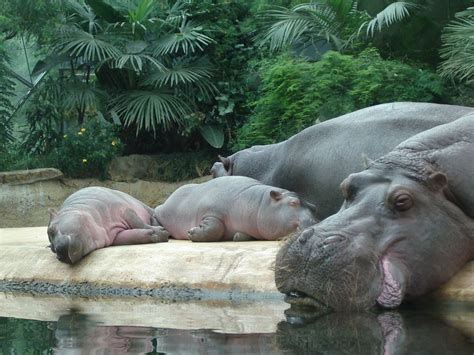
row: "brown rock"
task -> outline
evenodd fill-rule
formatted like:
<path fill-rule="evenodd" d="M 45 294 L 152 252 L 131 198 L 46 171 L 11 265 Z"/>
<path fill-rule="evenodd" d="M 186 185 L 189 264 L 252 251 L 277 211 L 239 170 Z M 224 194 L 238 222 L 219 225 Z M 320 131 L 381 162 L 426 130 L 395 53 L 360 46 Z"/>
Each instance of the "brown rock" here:
<path fill-rule="evenodd" d="M 57 179 L 63 176 L 63 174 L 60 170 L 53 168 L 40 168 L 42 169 L 21 170 L 4 172 L 0 172 L 0 183 L 3 184 L 16 185 L 31 184 L 36 182 Z"/>

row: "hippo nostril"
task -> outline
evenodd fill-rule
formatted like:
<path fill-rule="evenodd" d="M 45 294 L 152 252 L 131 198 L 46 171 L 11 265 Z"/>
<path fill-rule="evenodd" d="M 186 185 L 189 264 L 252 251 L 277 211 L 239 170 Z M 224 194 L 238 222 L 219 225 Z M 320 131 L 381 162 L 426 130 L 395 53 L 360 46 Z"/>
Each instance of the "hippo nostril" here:
<path fill-rule="evenodd" d="M 331 236 L 325 239 L 324 239 L 323 243 L 322 243 L 324 247 L 331 245 L 335 245 L 336 244 L 344 241 L 345 239 L 345 237 L 340 235 L 333 235 L 335 236 Z"/>

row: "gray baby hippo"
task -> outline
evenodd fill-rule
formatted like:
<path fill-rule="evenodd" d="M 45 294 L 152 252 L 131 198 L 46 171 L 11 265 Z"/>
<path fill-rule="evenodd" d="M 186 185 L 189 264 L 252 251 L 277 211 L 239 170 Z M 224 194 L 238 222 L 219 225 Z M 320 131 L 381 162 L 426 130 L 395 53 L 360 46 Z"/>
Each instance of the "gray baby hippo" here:
<path fill-rule="evenodd" d="M 65 263 L 74 264 L 84 256 L 97 249 L 115 245 L 141 244 L 168 241 L 169 233 L 160 226 L 151 226 L 152 222 L 153 209 L 129 195 L 119 191 L 101 187 L 88 187 L 75 192 L 65 200 L 59 211 L 50 210 L 50 220 L 47 231 L 50 243 L 51 250 L 56 253 L 57 259 Z"/>
<path fill-rule="evenodd" d="M 196 242 L 205 242 L 231 240 L 247 240 L 252 238 L 262 240 L 277 240 L 299 229 L 303 229 L 315 223 L 310 204 L 305 203 L 294 193 L 284 189 L 265 185 L 254 179 L 241 176 L 226 176 L 200 184 L 189 184 L 179 188 L 161 205 L 156 208 L 154 214 L 155 219 L 176 239 L 189 239 Z"/>

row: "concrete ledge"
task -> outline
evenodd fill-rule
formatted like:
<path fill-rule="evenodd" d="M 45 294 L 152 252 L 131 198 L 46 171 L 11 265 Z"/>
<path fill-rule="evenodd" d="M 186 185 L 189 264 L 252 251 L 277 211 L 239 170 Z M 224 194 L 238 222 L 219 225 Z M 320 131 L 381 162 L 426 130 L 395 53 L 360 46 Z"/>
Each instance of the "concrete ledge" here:
<path fill-rule="evenodd" d="M 168 243 L 111 247 L 95 251 L 73 267 L 57 261 L 54 254 L 46 247 L 49 243 L 47 238 L 46 227 L 24 228 L 0 229 L 0 291 L 29 292 L 41 294 L 63 294 L 92 297 L 101 296 L 148 296 L 170 299 L 186 300 L 194 299 L 233 300 L 253 300 L 270 299 L 281 300 L 282 296 L 275 288 L 272 266 L 279 246 L 278 242 L 206 243 L 195 243 L 173 240 Z"/>
<path fill-rule="evenodd" d="M 20 228 L 0 229 L 0 292 L 17 292 L 50 295 L 56 294 L 93 297 L 131 297 L 144 296 L 155 297 L 166 300 L 217 300 L 250 301 L 267 300 L 282 301 L 282 296 L 275 287 L 273 267 L 274 259 L 279 247 L 279 242 L 258 242 L 193 243 L 186 241 L 171 241 L 167 243 L 112 247 L 95 251 L 73 267 L 55 260 L 55 255 L 47 248 L 48 242 L 45 226 L 33 228 Z M 471 262 L 448 283 L 429 297 L 435 300 L 448 301 L 474 301 L 474 262 Z"/>

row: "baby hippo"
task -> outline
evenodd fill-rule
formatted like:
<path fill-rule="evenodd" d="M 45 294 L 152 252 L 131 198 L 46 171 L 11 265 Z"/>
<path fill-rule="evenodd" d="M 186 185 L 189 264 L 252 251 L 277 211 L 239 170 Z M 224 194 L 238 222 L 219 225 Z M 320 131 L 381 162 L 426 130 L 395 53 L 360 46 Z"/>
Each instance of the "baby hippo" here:
<path fill-rule="evenodd" d="M 298 228 L 303 229 L 315 223 L 311 210 L 312 206 L 301 201 L 296 194 L 287 190 L 262 184 L 254 179 L 241 176 L 225 176 L 200 184 L 191 184 L 185 185 L 176 190 L 164 203 L 156 208 L 154 214 L 156 220 L 176 239 L 189 239 L 196 242 L 205 242 L 231 240 L 247 240 L 251 239 L 268 240 L 276 240 L 296 231 Z"/>
<path fill-rule="evenodd" d="M 131 196 L 119 191 L 101 187 L 88 187 L 75 192 L 65 200 L 59 211 L 50 210 L 50 220 L 47 231 L 50 243 L 51 250 L 56 253 L 57 259 L 65 263 L 74 264 L 84 256 L 97 249 L 113 245 L 122 245 L 152 243 L 157 242 L 166 242 L 169 236 L 168 232 L 159 226 L 152 226 L 153 209 Z"/>

